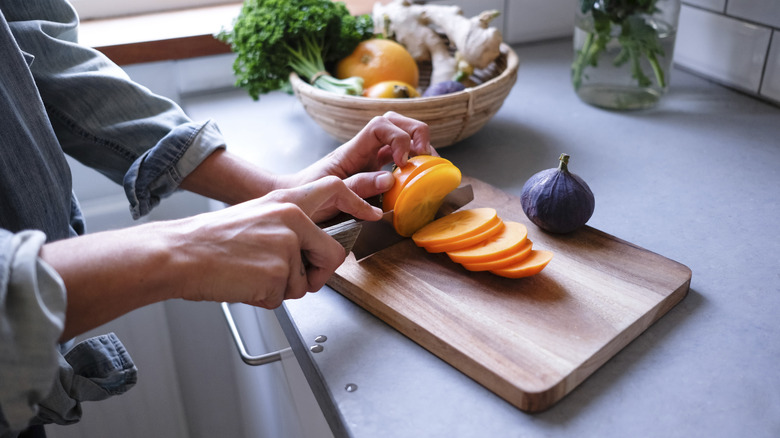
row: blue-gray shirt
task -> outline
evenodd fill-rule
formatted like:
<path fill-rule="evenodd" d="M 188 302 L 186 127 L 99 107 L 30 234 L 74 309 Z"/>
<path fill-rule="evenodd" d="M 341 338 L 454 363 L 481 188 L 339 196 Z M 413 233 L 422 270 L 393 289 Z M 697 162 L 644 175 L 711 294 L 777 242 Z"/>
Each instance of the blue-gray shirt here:
<path fill-rule="evenodd" d="M 77 422 L 81 414 L 80 402 L 105 398 L 126 391 L 136 380 L 136 368 L 119 340 L 112 333 L 85 341 L 66 351 L 58 342 L 64 323 L 67 293 L 60 276 L 37 256 L 42 245 L 48 241 L 72 237 L 85 232 L 84 222 L 71 187 L 71 174 L 63 154 L 68 154 L 124 186 L 134 218 L 148 213 L 161 199 L 176 190 L 183 178 L 216 149 L 224 146 L 224 140 L 214 122 L 197 123 L 190 120 L 177 105 L 131 82 L 124 72 L 96 51 L 77 45 L 77 15 L 65 0 L 0 0 L 0 438 L 13 436 L 31 424 Z"/>

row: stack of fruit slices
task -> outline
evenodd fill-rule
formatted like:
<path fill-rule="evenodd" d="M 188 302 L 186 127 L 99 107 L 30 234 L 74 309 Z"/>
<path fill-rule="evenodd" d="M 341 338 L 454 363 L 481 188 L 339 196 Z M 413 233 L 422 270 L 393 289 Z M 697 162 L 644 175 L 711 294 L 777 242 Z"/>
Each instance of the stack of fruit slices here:
<path fill-rule="evenodd" d="M 428 155 L 419 155 L 409 159 L 407 165 L 394 169 L 395 185 L 383 195 L 382 205 L 384 211 L 394 210 L 393 223 L 396 232 L 405 237 L 411 237 L 416 244 L 432 253 L 446 253 L 450 259 L 471 271 L 487 271 L 500 276 L 511 278 L 526 277 L 540 272 L 549 262 L 554 254 L 550 251 L 534 250 L 532 242 L 528 239 L 526 226 L 517 222 L 501 220 L 494 208 L 477 208 L 459 211 L 435 220 L 435 216 L 447 194 L 459 186 L 462 178 L 460 170 L 449 161 L 441 157 Z"/>
<path fill-rule="evenodd" d="M 495 209 L 486 207 L 459 211 L 434 221 L 423 227 L 412 235 L 413 242 L 432 253 L 446 253 L 452 261 L 459 263 L 466 269 L 472 271 L 488 271 L 496 275 L 509 278 L 519 278 L 538 274 L 549 262 L 554 254 L 549 251 L 532 249 L 533 243 L 528 239 L 526 226 L 518 222 L 501 220 Z"/>

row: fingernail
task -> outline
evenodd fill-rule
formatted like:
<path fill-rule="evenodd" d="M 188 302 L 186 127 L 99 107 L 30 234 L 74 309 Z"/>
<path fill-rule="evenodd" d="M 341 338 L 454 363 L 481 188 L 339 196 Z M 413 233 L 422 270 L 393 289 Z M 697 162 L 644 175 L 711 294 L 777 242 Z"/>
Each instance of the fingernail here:
<path fill-rule="evenodd" d="M 379 190 L 385 191 L 391 188 L 394 183 L 394 178 L 390 172 L 384 172 L 376 176 L 375 181 L 376 188 Z"/>

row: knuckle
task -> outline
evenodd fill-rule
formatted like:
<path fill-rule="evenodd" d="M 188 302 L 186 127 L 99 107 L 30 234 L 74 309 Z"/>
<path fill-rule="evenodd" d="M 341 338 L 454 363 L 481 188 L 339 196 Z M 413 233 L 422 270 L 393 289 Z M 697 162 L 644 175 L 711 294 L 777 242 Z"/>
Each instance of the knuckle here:
<path fill-rule="evenodd" d="M 322 185 L 330 189 L 334 189 L 339 188 L 344 185 L 343 180 L 338 177 L 334 175 L 329 175 L 324 177 L 320 180 Z"/>

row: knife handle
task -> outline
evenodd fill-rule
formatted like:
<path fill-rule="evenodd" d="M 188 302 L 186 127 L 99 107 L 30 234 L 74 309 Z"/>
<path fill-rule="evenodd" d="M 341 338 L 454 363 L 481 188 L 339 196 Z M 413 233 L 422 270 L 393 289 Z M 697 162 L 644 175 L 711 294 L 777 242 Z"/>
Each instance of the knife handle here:
<path fill-rule="evenodd" d="M 362 228 L 362 222 L 354 219 L 350 219 L 324 228 L 322 230 L 335 239 L 344 249 L 346 254 L 350 253 L 355 242 Z M 301 251 L 301 257 L 303 262 L 304 268 L 308 268 L 310 264 L 303 251 Z"/>

